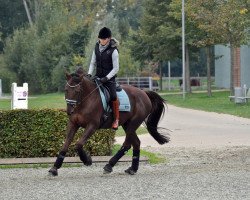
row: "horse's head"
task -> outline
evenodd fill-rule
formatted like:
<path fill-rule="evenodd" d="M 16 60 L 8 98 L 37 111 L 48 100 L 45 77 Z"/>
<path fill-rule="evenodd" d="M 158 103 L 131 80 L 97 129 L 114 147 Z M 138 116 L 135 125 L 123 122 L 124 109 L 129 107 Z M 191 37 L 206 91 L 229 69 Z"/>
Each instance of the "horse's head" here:
<path fill-rule="evenodd" d="M 75 108 L 81 103 L 83 89 L 82 88 L 82 82 L 84 74 L 74 73 L 71 74 L 67 73 L 66 74 L 66 78 L 67 82 L 65 86 L 65 98 L 67 105 L 67 114 L 70 115 L 74 112 Z"/>

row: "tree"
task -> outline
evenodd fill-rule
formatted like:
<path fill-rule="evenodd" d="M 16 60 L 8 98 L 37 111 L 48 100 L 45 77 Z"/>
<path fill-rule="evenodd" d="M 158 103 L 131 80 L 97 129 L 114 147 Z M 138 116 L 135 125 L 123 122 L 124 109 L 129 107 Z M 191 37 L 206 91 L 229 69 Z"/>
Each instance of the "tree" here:
<path fill-rule="evenodd" d="M 142 11 L 141 1 L 139 0 L 117 0 L 115 1 L 109 1 L 107 4 L 107 11 L 109 12 L 113 12 L 114 16 L 118 19 L 118 26 L 122 41 L 127 39 L 130 29 L 135 30 L 137 30 L 139 25 L 139 21 L 138 19 L 140 18 Z"/>
<path fill-rule="evenodd" d="M 231 0 L 226 1 L 222 0 L 209 0 L 205 2 L 201 0 L 188 0 L 189 10 L 189 17 L 193 20 L 197 27 L 202 33 L 204 37 L 199 42 L 201 46 L 210 46 L 214 44 L 219 44 L 230 45 L 231 53 L 231 79 L 230 88 L 232 95 L 234 92 L 234 87 L 236 83 L 235 77 L 236 76 L 232 76 L 237 72 L 238 76 L 236 79 L 240 79 L 240 73 L 236 70 L 240 70 L 234 60 L 235 56 L 234 55 L 237 48 L 244 44 L 248 42 L 249 34 L 250 20 L 248 8 L 249 8 L 249 0 L 237 0 L 239 1 Z"/>
<path fill-rule="evenodd" d="M 132 36 L 133 41 L 131 46 L 133 55 L 138 59 L 142 61 L 153 61 L 157 63 L 159 67 L 160 77 L 162 77 L 162 67 L 163 61 L 170 60 L 177 57 L 180 52 L 180 46 L 176 45 L 176 44 L 180 43 L 180 33 L 178 32 L 180 29 L 177 20 L 168 14 L 170 11 L 170 2 L 172 1 L 160 0 L 154 1 L 150 0 L 146 0 L 143 4 L 143 14 L 140 23 L 139 31 Z M 162 90 L 162 84 L 160 84 L 161 88 Z"/>
<path fill-rule="evenodd" d="M 2 40 L 0 40 L 0 54 L 3 50 L 4 44 L 4 39 L 11 35 L 16 28 L 24 26 L 28 21 L 26 14 L 24 9 L 23 2 L 19 0 L 0 0 L 0 33 L 2 33 Z"/>
<path fill-rule="evenodd" d="M 39 5 L 39 14 L 34 22 L 34 25 L 26 28 L 19 29 L 14 32 L 13 37 L 9 37 L 6 41 L 6 45 L 4 49 L 4 64 L 10 71 L 16 75 L 17 81 L 18 83 L 27 82 L 29 83 L 31 92 L 40 93 L 53 92 L 61 89 L 61 84 L 64 79 L 59 71 L 63 72 L 73 64 L 73 58 L 77 55 L 84 55 L 84 49 L 89 35 L 88 28 L 90 22 L 88 18 L 92 13 L 87 13 L 87 7 L 84 14 L 81 9 L 68 9 L 75 6 L 71 4 L 66 4 L 70 1 L 59 2 L 54 0 L 47 0 Z M 82 4 L 85 6 L 90 6 L 90 4 Z"/>
<path fill-rule="evenodd" d="M 211 83 L 211 73 L 212 53 L 212 49 L 216 42 L 216 38 L 213 37 L 213 35 L 207 33 L 199 28 L 199 23 L 193 18 L 195 11 L 201 12 L 200 11 L 196 6 L 198 5 L 192 5 L 192 0 L 191 1 L 187 1 L 186 6 L 186 10 L 187 22 L 189 25 L 189 39 L 190 45 L 195 46 L 199 48 L 205 48 L 206 57 L 207 81 L 207 92 L 208 96 L 212 96 Z M 205 5 L 206 8 L 208 13 L 202 13 L 207 16 L 206 17 L 205 16 L 207 25 L 208 24 L 212 24 L 213 23 L 213 19 L 215 3 L 213 2 L 206 2 Z M 193 2 L 197 3 L 197 1 L 193 1 Z"/>
<path fill-rule="evenodd" d="M 194 41 L 197 40 L 197 29 L 194 25 L 192 21 L 187 17 L 186 16 L 185 23 L 185 70 L 185 90 L 186 92 L 191 93 L 190 76 L 190 58 L 192 55 L 193 54 L 197 54 L 198 50 L 199 50 L 195 44 L 194 46 Z M 182 15 L 182 2 L 178 0 L 172 0 L 171 4 L 170 5 L 170 10 L 169 15 L 175 19 L 177 21 L 176 24 L 178 24 L 178 29 L 179 37 L 181 37 L 182 33 L 181 34 L 182 21 L 181 23 Z M 180 41 L 182 40 L 180 40 L 178 44 L 180 46 L 181 46 Z M 185 16 L 186 14 L 186 8 L 185 10 Z"/>

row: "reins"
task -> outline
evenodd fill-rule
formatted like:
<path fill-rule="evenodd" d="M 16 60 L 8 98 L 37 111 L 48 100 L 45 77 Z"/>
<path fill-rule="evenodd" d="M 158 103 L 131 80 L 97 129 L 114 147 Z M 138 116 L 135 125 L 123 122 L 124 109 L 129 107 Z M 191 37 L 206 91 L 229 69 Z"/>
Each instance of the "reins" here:
<path fill-rule="evenodd" d="M 66 103 L 73 106 L 74 108 L 78 105 L 85 101 L 86 99 L 90 97 L 90 95 L 94 93 L 96 89 L 97 90 L 102 84 L 102 83 L 99 84 L 96 82 L 97 85 L 89 94 L 79 101 L 78 102 L 79 97 L 77 100 L 65 99 Z M 74 88 L 78 86 L 80 86 L 80 90 L 82 91 L 81 87 L 81 83 L 79 83 L 75 85 L 70 85 L 67 81 L 67 85 L 71 88 Z"/>
<path fill-rule="evenodd" d="M 96 90 L 100 87 L 101 84 L 102 86 L 102 82 L 99 86 L 98 84 L 95 89 L 93 89 L 85 98 L 84 97 L 80 103 L 84 101 L 86 99 Z"/>

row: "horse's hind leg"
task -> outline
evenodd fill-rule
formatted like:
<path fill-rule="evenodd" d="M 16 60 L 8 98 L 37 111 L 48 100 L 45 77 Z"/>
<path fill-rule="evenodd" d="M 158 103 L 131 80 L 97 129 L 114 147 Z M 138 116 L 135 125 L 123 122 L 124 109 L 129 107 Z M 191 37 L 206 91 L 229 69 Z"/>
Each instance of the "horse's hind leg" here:
<path fill-rule="evenodd" d="M 131 143 L 133 147 L 133 155 L 132 166 L 125 170 L 126 173 L 133 175 L 137 172 L 139 166 L 140 148 L 140 141 L 135 131 L 139 126 L 141 123 L 133 121 L 133 123 L 131 122 L 126 124 L 126 126 L 123 126 L 124 129 L 126 133 L 126 138 L 124 143 L 120 150 L 110 159 L 109 163 L 105 165 L 104 169 L 104 173 L 108 173 L 112 172 L 112 169 L 122 156 L 124 156 L 127 151 L 131 148 Z"/>
<path fill-rule="evenodd" d="M 131 147 L 131 145 L 128 141 L 128 137 L 126 135 L 125 143 L 124 141 L 123 145 L 117 153 L 109 160 L 108 164 L 105 165 L 103 169 L 104 169 L 104 173 L 106 174 L 107 173 L 111 173 L 113 170 L 112 169 L 119 160 L 119 159 L 123 157 Z"/>
<path fill-rule="evenodd" d="M 133 148 L 133 152 L 132 163 L 131 167 L 124 171 L 127 173 L 133 175 L 136 173 L 139 167 L 140 149 L 140 145 L 141 143 L 136 133 L 136 131 L 141 124 L 142 122 L 141 120 L 137 120 L 136 118 L 130 120 L 130 123 L 128 123 L 125 129 L 126 134 L 129 138 L 128 141 L 132 144 Z"/>
<path fill-rule="evenodd" d="M 130 167 L 126 170 L 124 171 L 127 173 L 131 175 L 134 175 L 137 171 L 139 167 L 140 151 L 140 141 L 137 135 L 136 136 L 136 132 L 129 133 L 130 135 L 131 143 L 133 147 L 133 152 L 132 163 L 131 167 Z"/>

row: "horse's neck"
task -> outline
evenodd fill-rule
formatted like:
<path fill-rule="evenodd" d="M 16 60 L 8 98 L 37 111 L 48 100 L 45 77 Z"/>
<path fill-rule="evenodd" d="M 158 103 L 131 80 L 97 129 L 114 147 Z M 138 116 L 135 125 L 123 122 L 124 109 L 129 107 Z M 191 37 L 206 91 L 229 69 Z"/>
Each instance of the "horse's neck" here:
<path fill-rule="evenodd" d="M 94 93 L 97 86 L 96 85 L 94 82 L 85 77 L 84 77 L 82 86 L 83 88 L 83 98 L 85 98 L 89 96 L 91 93 L 91 96 L 93 92 Z"/>

